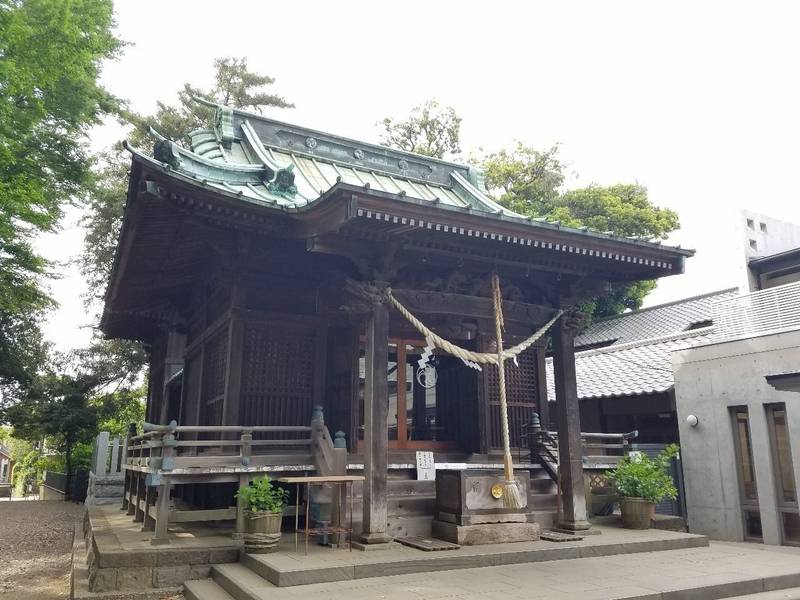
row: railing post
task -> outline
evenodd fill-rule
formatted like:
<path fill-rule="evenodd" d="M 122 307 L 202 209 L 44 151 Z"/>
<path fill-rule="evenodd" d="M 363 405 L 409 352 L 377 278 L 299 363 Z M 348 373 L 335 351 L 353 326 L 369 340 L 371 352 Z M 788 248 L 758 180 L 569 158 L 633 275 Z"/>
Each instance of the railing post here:
<path fill-rule="evenodd" d="M 252 440 L 253 438 L 251 430 L 244 430 L 240 437 L 240 461 L 243 466 L 250 466 L 252 459 Z"/>
<path fill-rule="evenodd" d="M 174 469 L 174 461 L 176 454 L 176 447 L 177 442 L 175 434 L 177 423 L 173 420 L 169 425 L 169 431 L 161 437 L 161 462 L 160 469 L 165 471 Z"/>

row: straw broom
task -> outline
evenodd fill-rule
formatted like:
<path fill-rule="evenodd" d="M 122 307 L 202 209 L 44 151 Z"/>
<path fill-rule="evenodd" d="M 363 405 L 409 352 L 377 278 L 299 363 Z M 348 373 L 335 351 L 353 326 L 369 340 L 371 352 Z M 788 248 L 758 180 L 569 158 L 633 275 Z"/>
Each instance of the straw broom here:
<path fill-rule="evenodd" d="M 497 273 L 492 273 L 492 288 L 496 336 L 501 426 L 504 455 L 504 492 L 502 497 L 504 506 L 508 508 L 522 508 L 521 492 L 514 476 L 510 445 L 508 419 L 503 351 L 503 345 L 502 332 L 504 328 L 504 320 L 502 310 L 502 296 L 500 288 L 499 277 Z"/>

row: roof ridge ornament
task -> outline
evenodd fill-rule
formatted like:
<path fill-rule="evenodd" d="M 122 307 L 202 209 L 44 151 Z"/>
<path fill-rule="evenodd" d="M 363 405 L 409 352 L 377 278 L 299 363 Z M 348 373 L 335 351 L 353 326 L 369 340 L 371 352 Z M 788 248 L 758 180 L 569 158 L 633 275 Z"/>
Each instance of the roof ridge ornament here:
<path fill-rule="evenodd" d="M 269 182 L 267 186 L 268 190 L 274 194 L 281 196 L 287 199 L 294 199 L 297 192 L 297 188 L 294 183 L 295 178 L 294 171 L 294 164 L 290 163 L 287 167 L 278 170 L 273 181 Z"/>
<path fill-rule="evenodd" d="M 153 147 L 153 156 L 156 160 L 169 166 L 174 169 L 179 169 L 181 166 L 181 159 L 175 143 L 165 138 L 161 138 L 156 140 Z"/>
<path fill-rule="evenodd" d="M 215 110 L 214 119 L 214 131 L 217 138 L 226 149 L 230 149 L 231 145 L 235 138 L 233 119 L 233 109 L 229 107 L 221 105 L 217 105 Z"/>

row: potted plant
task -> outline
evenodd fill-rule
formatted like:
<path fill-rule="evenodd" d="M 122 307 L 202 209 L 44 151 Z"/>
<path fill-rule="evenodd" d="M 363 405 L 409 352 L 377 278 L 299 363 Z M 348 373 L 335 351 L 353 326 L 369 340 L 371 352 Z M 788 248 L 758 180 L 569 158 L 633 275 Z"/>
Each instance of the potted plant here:
<path fill-rule="evenodd" d="M 606 472 L 606 477 L 614 483 L 620 496 L 620 503 L 623 527 L 633 529 L 649 529 L 655 513 L 655 505 L 665 498 L 674 499 L 678 494 L 668 470 L 671 459 L 677 455 L 679 449 L 677 445 L 673 444 L 668 446 L 654 459 L 640 452 L 632 452 L 629 456 L 622 459 L 615 470 Z"/>
<path fill-rule="evenodd" d="M 244 547 L 246 553 L 267 553 L 276 551 L 281 535 L 281 528 L 283 513 L 287 501 L 288 491 L 274 485 L 268 477 L 264 476 L 253 480 L 248 486 L 240 489 L 235 496 L 244 504 L 245 518 Z"/>

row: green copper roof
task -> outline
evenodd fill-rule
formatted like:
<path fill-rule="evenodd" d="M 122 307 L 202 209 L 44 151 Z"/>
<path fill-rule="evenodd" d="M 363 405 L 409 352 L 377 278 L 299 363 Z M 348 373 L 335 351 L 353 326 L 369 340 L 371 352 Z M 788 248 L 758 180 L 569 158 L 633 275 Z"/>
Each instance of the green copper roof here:
<path fill-rule="evenodd" d="M 184 148 L 152 131 L 157 140 L 153 157 L 180 173 L 200 181 L 206 185 L 272 205 L 298 208 L 311 204 L 337 183 L 342 182 L 429 202 L 522 218 L 493 201 L 485 190 L 482 174 L 474 168 L 352 140 L 268 119 L 214 104 L 215 112 L 213 127 L 190 132 L 191 149 Z"/>
<path fill-rule="evenodd" d="M 526 225 L 534 229 L 557 230 L 588 237 L 659 249 L 681 256 L 691 256 L 694 251 L 668 247 L 639 238 L 626 238 L 581 228 L 573 229 L 539 218 L 526 217 L 502 207 L 490 197 L 486 189 L 482 172 L 474 167 L 358 141 L 275 120 L 195 98 L 214 109 L 214 118 L 209 127 L 190 132 L 191 148 L 185 148 L 153 132 L 157 140 L 152 158 L 126 146 L 144 162 L 153 161 L 207 188 L 235 195 L 246 201 L 292 212 L 304 209 L 318 200 L 339 183 L 387 194 L 417 204 L 430 204 L 445 210 L 468 212 L 476 216 L 482 213 L 489 219 Z"/>

